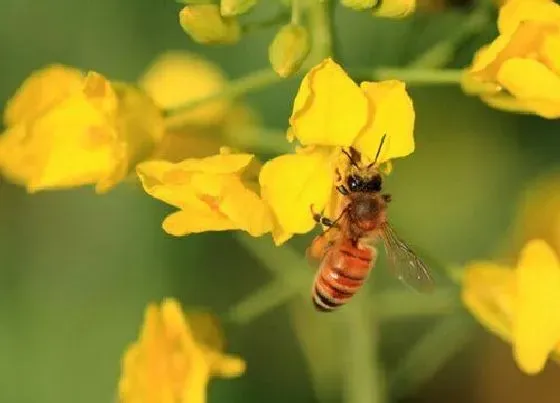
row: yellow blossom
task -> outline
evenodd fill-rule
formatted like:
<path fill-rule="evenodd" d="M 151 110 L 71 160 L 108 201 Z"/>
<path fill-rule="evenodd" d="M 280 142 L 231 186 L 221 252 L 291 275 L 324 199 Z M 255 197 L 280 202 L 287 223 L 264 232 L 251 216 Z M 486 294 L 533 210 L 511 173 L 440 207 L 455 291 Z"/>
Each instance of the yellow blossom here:
<path fill-rule="evenodd" d="M 275 228 L 273 234 L 276 243 L 280 245 L 296 233 L 306 233 L 314 227 L 310 205 L 320 212 L 332 203 L 333 187 L 336 167 L 344 174 L 349 163 L 345 157 L 341 158 L 341 147 L 352 146 L 361 153 L 363 164 L 374 162 L 382 137 L 387 136 L 376 163 L 380 165 L 398 157 L 406 156 L 414 151 L 413 129 L 415 116 L 412 102 L 406 91 L 404 83 L 392 80 L 380 82 L 363 82 L 359 86 L 351 80 L 341 67 L 330 59 L 326 59 L 309 71 L 303 79 L 295 99 L 287 137 L 290 141 L 297 140 L 304 148 L 298 148 L 294 154 L 283 155 L 265 163 L 260 175 L 261 191 L 264 199 L 270 204 L 275 216 Z"/>
<path fill-rule="evenodd" d="M 468 266 L 463 281 L 462 297 L 466 306 L 481 323 L 501 338 L 512 343 L 516 362 L 523 371 L 529 374 L 535 374 L 542 370 L 549 355 L 560 356 L 560 286 L 560 263 L 553 249 L 543 240 L 536 239 L 527 243 L 521 252 L 517 265 L 514 269 L 487 262 L 475 263 Z"/>
<path fill-rule="evenodd" d="M 4 117 L 6 129 L 0 138 L 0 170 L 10 180 L 26 186 L 30 192 L 48 189 L 65 188 L 93 184 L 98 192 L 106 191 L 125 178 L 136 163 L 146 158 L 163 136 L 163 119 L 159 110 L 145 94 L 130 85 L 110 82 L 98 73 L 90 72 L 86 75 L 75 69 L 56 65 L 35 72 L 26 80 L 6 106 Z"/>
<path fill-rule="evenodd" d="M 226 355 L 221 352 L 223 347 L 218 329 L 210 316 L 206 315 L 193 318 L 184 315 L 179 303 L 173 299 L 165 299 L 160 306 L 151 303 L 146 310 L 143 327 L 138 340 L 128 348 L 123 357 L 119 387 L 119 403 L 206 403 L 207 387 L 211 377 L 218 376 L 229 378 L 240 376 L 245 370 L 245 362 L 238 357 Z M 212 338 L 206 337 L 200 341 L 199 332 L 211 334 Z"/>
<path fill-rule="evenodd" d="M 463 87 L 466 92 L 480 96 L 483 101 L 496 108 L 512 111 L 535 114 L 551 119 L 560 117 L 560 6 L 551 0 L 508 0 L 500 10 L 498 22 L 499 35 L 494 41 L 477 52 L 471 66 L 464 76 Z"/>
<path fill-rule="evenodd" d="M 195 54 L 184 51 L 173 50 L 164 53 L 156 57 L 139 79 L 139 85 L 155 102 L 160 108 L 171 112 L 166 117 L 166 130 L 163 138 L 152 155 L 151 159 L 178 162 L 188 157 L 204 157 L 218 153 L 221 146 L 228 144 L 235 145 L 235 140 L 255 132 L 260 123 L 254 111 L 242 102 L 224 98 L 202 103 L 197 107 L 180 110 L 183 106 L 225 91 L 228 82 L 224 72 L 215 64 Z"/>
<path fill-rule="evenodd" d="M 190 102 L 210 96 L 224 90 L 227 84 L 227 79 L 219 67 L 197 55 L 186 51 L 168 51 L 158 56 L 150 65 L 139 80 L 139 85 L 156 103 L 162 109 L 172 109 L 180 107 Z M 231 104 L 230 99 L 223 98 L 203 104 L 181 115 L 182 125 L 206 125 L 221 120 Z"/>
<path fill-rule="evenodd" d="M 218 155 L 200 159 L 192 158 L 176 163 L 156 160 L 143 163 L 137 167 L 137 172 L 147 193 L 154 197 L 180 209 L 180 211 L 171 214 L 163 221 L 163 229 L 170 234 L 178 236 L 207 231 L 244 230 L 254 236 L 259 236 L 270 231 L 272 226 L 269 208 L 256 193 L 251 190 L 240 176 L 254 158 L 249 154 L 230 154 L 225 151 Z"/>

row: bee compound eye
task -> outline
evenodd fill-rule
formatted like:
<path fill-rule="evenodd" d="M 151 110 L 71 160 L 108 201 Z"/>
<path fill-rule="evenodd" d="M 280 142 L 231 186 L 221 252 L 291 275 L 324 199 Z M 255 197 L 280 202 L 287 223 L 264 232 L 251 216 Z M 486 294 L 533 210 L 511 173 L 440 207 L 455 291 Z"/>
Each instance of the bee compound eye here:
<path fill-rule="evenodd" d="M 360 179 L 353 175 L 352 175 L 348 177 L 347 184 L 350 191 L 356 191 L 360 188 L 361 184 L 361 183 Z"/>

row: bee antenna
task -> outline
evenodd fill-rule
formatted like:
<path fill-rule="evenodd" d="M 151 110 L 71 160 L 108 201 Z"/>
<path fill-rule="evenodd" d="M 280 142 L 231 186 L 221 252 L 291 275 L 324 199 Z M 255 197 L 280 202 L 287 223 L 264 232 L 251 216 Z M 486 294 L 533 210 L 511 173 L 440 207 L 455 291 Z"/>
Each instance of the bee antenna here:
<path fill-rule="evenodd" d="M 342 148 L 342 152 L 349 158 L 351 165 L 355 166 L 355 167 L 359 168 L 358 164 L 354 160 L 351 154 L 347 151 L 343 149 Z"/>
<path fill-rule="evenodd" d="M 386 132 L 382 137 L 381 140 L 380 144 L 377 151 L 374 161 L 370 164 L 367 166 L 370 167 L 376 164 L 380 154 L 382 147 L 383 146 L 387 136 Z"/>

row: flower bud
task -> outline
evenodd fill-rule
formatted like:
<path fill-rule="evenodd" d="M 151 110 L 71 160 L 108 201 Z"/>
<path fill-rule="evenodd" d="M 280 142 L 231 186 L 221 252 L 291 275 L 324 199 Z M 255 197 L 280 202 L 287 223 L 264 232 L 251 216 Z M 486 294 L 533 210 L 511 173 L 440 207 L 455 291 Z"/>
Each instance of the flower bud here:
<path fill-rule="evenodd" d="M 239 41 L 241 34 L 241 26 L 235 18 L 221 17 L 219 5 L 209 4 L 185 6 L 179 13 L 179 18 L 180 24 L 184 31 L 196 42 L 204 44 L 214 44 L 218 43 L 227 44 L 232 44 Z"/>
<path fill-rule="evenodd" d="M 269 47 L 269 60 L 273 68 L 278 75 L 285 78 L 296 72 L 300 67 L 310 51 L 309 37 L 308 33 L 304 27 L 292 24 L 289 24 L 282 27 L 278 32 Z"/>
<path fill-rule="evenodd" d="M 359 11 L 373 8 L 377 4 L 378 0 L 341 0 L 342 5 Z"/>
<path fill-rule="evenodd" d="M 415 11 L 416 5 L 416 0 L 379 0 L 374 8 L 373 13 L 375 16 L 391 18 L 403 18 L 411 14 Z"/>
<path fill-rule="evenodd" d="M 222 16 L 227 17 L 231 17 L 239 15 L 246 13 L 257 4 L 257 0 L 221 0 L 220 7 L 220 11 Z"/>

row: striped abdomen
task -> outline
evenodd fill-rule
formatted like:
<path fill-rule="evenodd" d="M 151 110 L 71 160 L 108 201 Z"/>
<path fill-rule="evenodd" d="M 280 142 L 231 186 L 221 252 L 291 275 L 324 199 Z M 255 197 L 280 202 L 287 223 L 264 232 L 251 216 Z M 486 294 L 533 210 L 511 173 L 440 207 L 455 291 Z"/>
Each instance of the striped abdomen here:
<path fill-rule="evenodd" d="M 373 265 L 376 254 L 374 249 L 368 247 L 364 249 L 358 248 L 347 242 L 332 247 L 326 253 L 315 278 L 312 294 L 312 298 L 315 308 L 319 311 L 327 312 L 335 309 L 346 303 L 361 287 L 366 280 Z"/>

